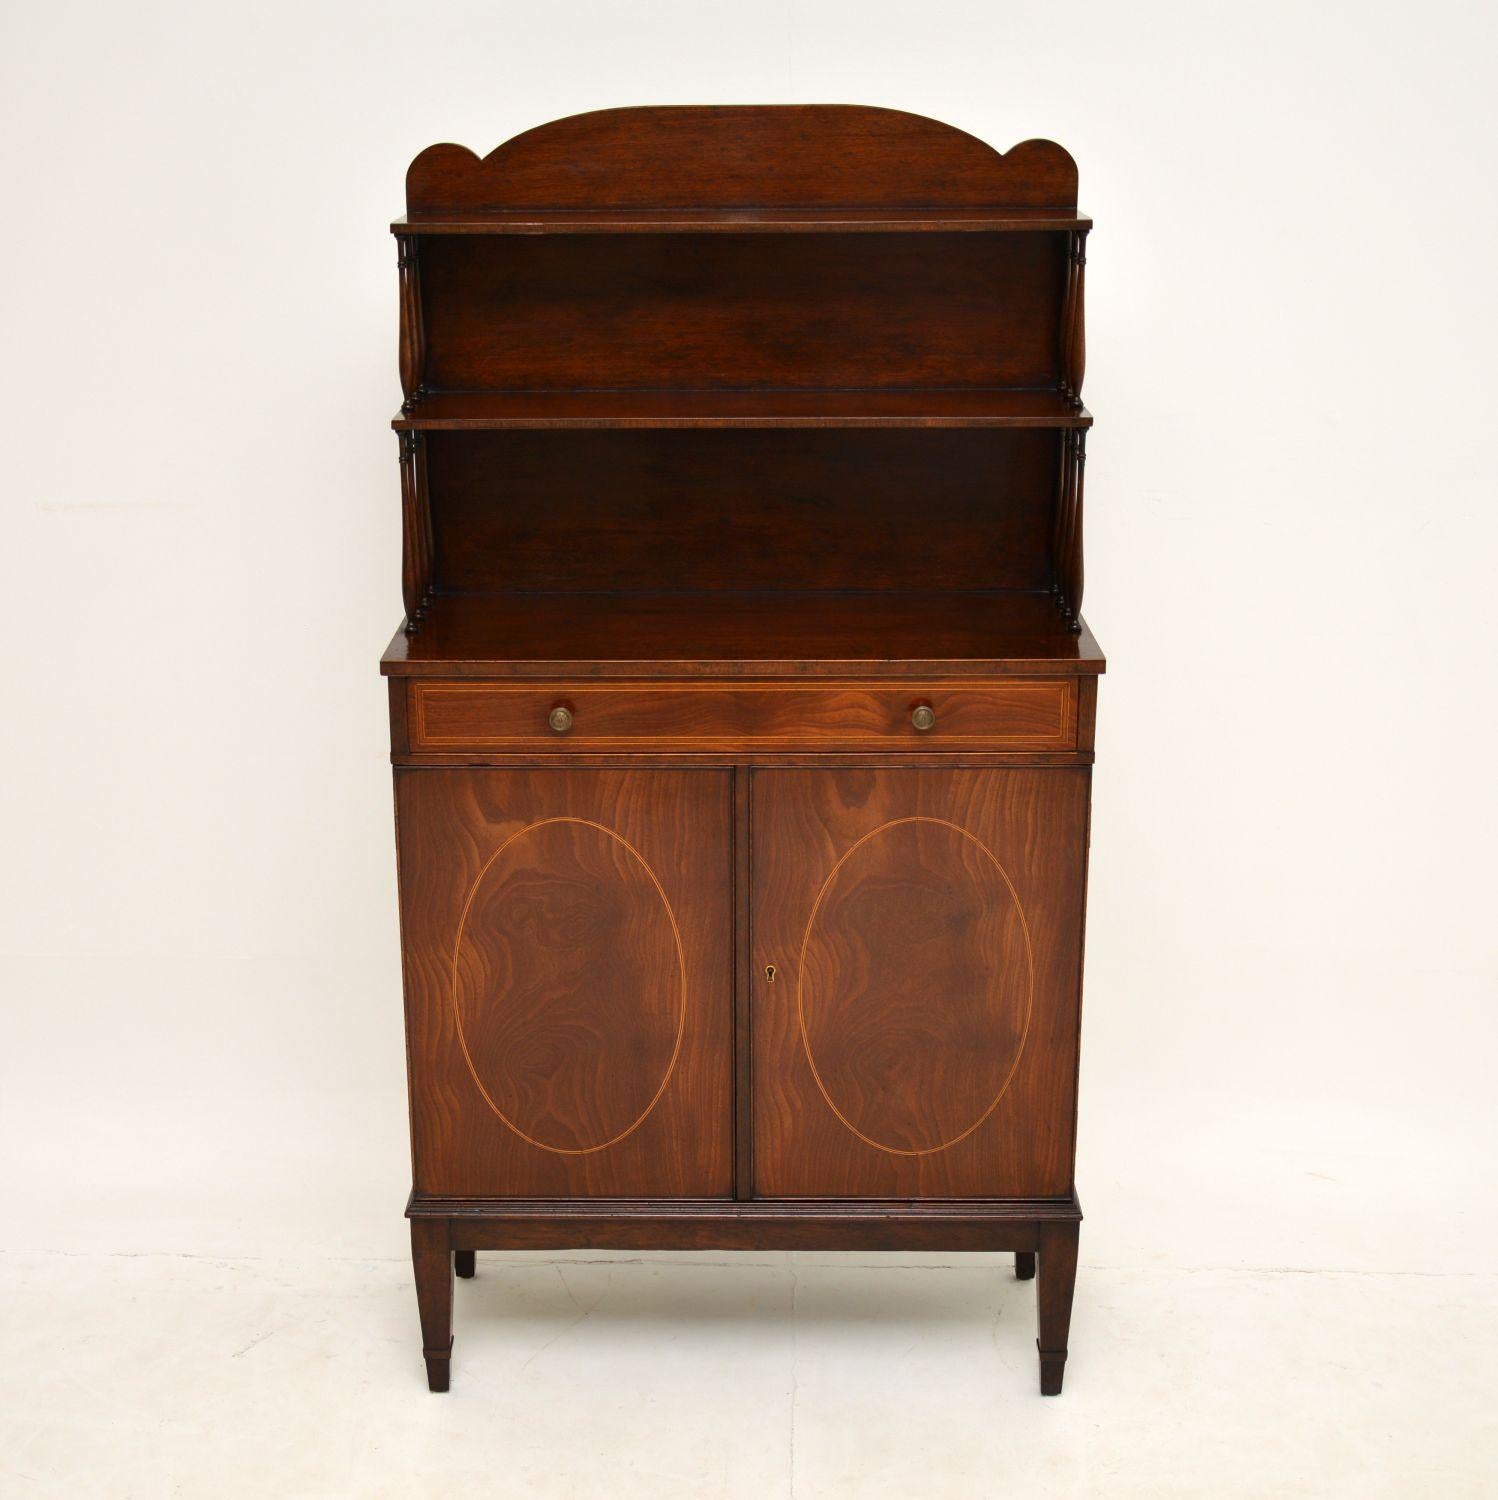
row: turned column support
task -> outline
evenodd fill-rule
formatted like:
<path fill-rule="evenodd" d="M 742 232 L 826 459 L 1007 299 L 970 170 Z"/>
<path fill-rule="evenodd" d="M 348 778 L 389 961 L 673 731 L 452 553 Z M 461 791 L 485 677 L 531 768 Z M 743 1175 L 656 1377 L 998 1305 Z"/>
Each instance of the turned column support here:
<path fill-rule="evenodd" d="M 414 634 L 425 617 L 432 590 L 432 531 L 427 489 L 425 444 L 422 434 L 408 431 L 399 434 L 402 501 L 402 591 L 406 618 L 405 633 Z"/>
<path fill-rule="evenodd" d="M 1086 429 L 1065 429 L 1060 434 L 1060 464 L 1051 538 L 1052 574 L 1052 592 L 1073 633 L 1080 633 L 1084 572 L 1083 543 L 1083 479 L 1086 457 Z"/>
<path fill-rule="evenodd" d="M 400 234 L 397 238 L 400 299 L 399 368 L 403 395 L 402 414 L 410 415 L 425 392 L 425 339 L 420 286 L 418 236 Z"/>
<path fill-rule="evenodd" d="M 1060 329 L 1060 357 L 1061 387 L 1075 410 L 1082 407 L 1081 395 L 1086 365 L 1085 305 L 1086 229 L 1069 233 L 1067 237 L 1066 283 Z"/>

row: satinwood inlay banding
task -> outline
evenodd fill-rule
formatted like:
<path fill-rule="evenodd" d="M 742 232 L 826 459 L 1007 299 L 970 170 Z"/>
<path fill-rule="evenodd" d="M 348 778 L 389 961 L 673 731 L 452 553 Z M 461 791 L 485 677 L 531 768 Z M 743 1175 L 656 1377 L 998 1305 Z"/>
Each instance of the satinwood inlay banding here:
<path fill-rule="evenodd" d="M 453 949 L 450 994 L 458 1044 L 474 1082 L 491 1110 L 516 1135 L 538 1149 L 563 1155 L 587 1155 L 614 1146 L 642 1126 L 667 1089 L 681 1050 L 687 1012 L 687 972 L 679 924 L 660 881 L 638 850 L 614 830 L 585 818 L 559 817 L 536 821 L 507 838 L 485 863 L 466 896 Z M 662 975 L 675 975 L 676 985 L 661 984 Z"/>
<path fill-rule="evenodd" d="M 801 944 L 797 981 L 797 1013 L 802 1046 L 820 1094 L 841 1124 L 866 1145 L 898 1156 L 924 1156 L 945 1150 L 972 1135 L 996 1110 L 1019 1067 L 1034 1005 L 1034 957 L 1025 911 L 1007 871 L 989 847 L 958 825 L 931 817 L 909 817 L 887 822 L 860 838 L 839 858 L 817 894 Z"/>

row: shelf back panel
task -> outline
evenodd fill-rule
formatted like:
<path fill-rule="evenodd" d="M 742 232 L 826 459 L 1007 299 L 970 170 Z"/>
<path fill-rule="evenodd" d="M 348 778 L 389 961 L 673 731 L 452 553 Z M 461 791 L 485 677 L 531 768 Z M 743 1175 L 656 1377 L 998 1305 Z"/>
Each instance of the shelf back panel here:
<path fill-rule="evenodd" d="M 426 352 L 425 385 L 435 390 L 994 387 L 1053 388 L 1060 381 L 1060 322 L 1066 274 L 1067 235 L 1044 232 L 1007 237 L 965 234 L 677 237 L 667 235 L 539 237 L 458 236 L 423 240 L 420 251 Z"/>
<path fill-rule="evenodd" d="M 424 435 L 435 547 L 434 578 L 440 592 L 776 590 L 1043 590 L 1050 586 L 1049 540 L 1060 436 L 1049 430 L 909 431 L 729 431 L 435 432 Z"/>
<path fill-rule="evenodd" d="M 553 121 L 511 139 L 482 158 L 458 144 L 433 145 L 416 157 L 407 173 L 407 208 L 412 214 L 478 212 L 503 208 L 773 207 L 1075 207 L 1078 171 L 1070 154 L 1052 141 L 1026 140 L 1004 154 L 960 129 L 904 111 L 850 105 L 633 107 L 590 112 Z"/>

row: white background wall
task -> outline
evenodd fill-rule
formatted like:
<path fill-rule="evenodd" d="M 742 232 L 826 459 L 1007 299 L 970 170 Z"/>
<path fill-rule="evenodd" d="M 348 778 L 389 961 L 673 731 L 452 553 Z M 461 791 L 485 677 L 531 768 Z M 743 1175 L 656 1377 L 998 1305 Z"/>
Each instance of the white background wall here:
<path fill-rule="evenodd" d="M 1079 160 L 1089 244 L 1088 616 L 1112 660 L 1100 703 L 1079 1182 L 1088 1212 L 1084 1262 L 1492 1271 L 1494 1211 L 1484 1183 L 1494 1127 L 1493 700 L 1495 130 L 1492 10 L 1478 5 L 786 3 L 83 5 L 56 0 L 11 15 L 0 63 L 7 232 L 0 238 L 3 672 L 0 909 L 0 1246 L 16 1249 L 399 1255 L 408 1176 L 385 697 L 375 663 L 399 617 L 394 244 L 406 161 L 433 140 L 488 148 L 545 119 L 602 106 L 648 102 L 866 102 L 931 114 L 1003 147 L 1031 135 L 1058 138 Z"/>

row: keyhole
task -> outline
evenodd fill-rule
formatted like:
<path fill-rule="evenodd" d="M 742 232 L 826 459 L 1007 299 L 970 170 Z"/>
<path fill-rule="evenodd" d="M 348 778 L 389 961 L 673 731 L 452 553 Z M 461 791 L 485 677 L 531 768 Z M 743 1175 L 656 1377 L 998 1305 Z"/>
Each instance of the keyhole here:
<path fill-rule="evenodd" d="M 770 964 L 765 967 L 765 977 L 767 982 L 773 984 L 776 979 L 777 970 L 775 965 Z"/>

